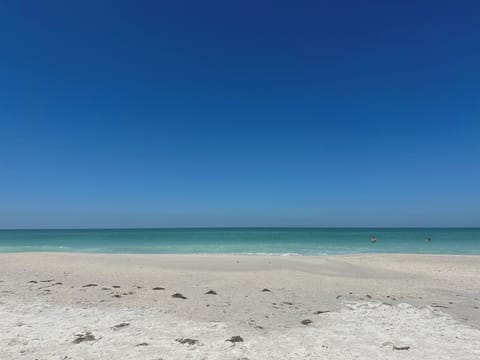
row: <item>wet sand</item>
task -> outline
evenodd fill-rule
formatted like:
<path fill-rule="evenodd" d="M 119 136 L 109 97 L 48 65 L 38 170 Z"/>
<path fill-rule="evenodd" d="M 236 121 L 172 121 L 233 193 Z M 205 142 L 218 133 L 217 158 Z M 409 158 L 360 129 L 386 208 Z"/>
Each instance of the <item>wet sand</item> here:
<path fill-rule="evenodd" d="M 472 256 L 398 255 L 375 255 L 296 257 L 250 256 L 70 254 L 37 253 L 0 254 L 0 348 L 7 359 L 216 359 L 451 359 L 480 359 L 480 257 Z"/>

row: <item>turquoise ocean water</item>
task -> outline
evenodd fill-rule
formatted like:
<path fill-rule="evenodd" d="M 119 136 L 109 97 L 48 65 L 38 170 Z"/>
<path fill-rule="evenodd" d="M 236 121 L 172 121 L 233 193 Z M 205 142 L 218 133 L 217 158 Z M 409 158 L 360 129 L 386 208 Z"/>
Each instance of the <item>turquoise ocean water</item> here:
<path fill-rule="evenodd" d="M 224 229 L 134 229 L 70 230 L 0 230 L 0 252 L 16 252 L 37 251 L 60 252 L 123 253 L 203 254 L 260 254 L 293 255 L 352 254 L 361 253 L 420 253 L 443 254 L 473 254 L 480 255 L 480 228 L 427 228 L 403 229 L 305 228 L 255 228 Z M 377 236 L 378 242 L 373 244 L 369 241 L 372 235 Z M 430 244 L 424 241 L 429 237 L 433 240 Z"/>

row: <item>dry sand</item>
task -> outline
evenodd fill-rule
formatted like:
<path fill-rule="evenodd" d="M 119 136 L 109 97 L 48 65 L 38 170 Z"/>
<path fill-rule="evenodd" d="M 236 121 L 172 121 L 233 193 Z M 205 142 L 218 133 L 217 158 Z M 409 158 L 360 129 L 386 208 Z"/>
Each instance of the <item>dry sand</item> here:
<path fill-rule="evenodd" d="M 480 256 L 374 255 L 301 257 L 170 255 L 124 255 L 25 253 L 21 254 L 0 254 L 0 359 L 148 359 L 457 359 L 480 359 Z M 231 343 L 227 340 L 239 335 L 244 341 Z M 192 339 L 193 344 L 181 343 L 176 339 Z M 186 299 L 171 297 L 181 293 Z M 217 294 L 205 294 L 211 289 Z"/>

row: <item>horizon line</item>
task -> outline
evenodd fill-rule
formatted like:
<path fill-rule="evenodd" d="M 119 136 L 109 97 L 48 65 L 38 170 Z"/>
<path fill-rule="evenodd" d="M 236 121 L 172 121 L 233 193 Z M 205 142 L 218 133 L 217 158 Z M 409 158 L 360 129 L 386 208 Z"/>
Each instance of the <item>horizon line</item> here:
<path fill-rule="evenodd" d="M 255 229 L 480 229 L 480 226 L 170 226 L 158 227 L 154 226 L 152 227 L 45 227 L 5 228 L 0 228 L 0 231 L 33 231 L 40 230 L 49 231 L 62 230 L 66 231 L 83 230 L 216 230 Z"/>

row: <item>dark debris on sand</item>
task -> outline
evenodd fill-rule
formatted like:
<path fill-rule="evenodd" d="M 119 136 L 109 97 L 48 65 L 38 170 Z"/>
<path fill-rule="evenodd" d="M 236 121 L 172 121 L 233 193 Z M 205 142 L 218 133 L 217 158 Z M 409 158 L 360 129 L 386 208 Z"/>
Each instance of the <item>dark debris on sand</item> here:
<path fill-rule="evenodd" d="M 434 304 L 429 305 L 433 308 L 448 308 L 448 306 L 441 305 L 437 304 L 434 303 Z"/>
<path fill-rule="evenodd" d="M 130 326 L 130 323 L 124 322 L 125 323 L 121 323 L 113 326 L 112 329 L 115 331 L 119 330 L 126 327 Z"/>
<path fill-rule="evenodd" d="M 170 296 L 174 298 L 184 299 L 184 300 L 188 298 L 184 296 L 184 295 L 180 293 L 176 293 Z"/>
<path fill-rule="evenodd" d="M 113 285 L 112 288 L 113 288 L 117 289 L 121 287 L 117 285 Z"/>
<path fill-rule="evenodd" d="M 81 286 L 85 288 L 88 287 L 95 287 L 99 285 L 92 283 L 90 283 L 88 284 Z"/>
<path fill-rule="evenodd" d="M 165 288 L 163 287 L 155 287 L 151 290 L 156 290 L 154 291 L 161 290 L 165 290 Z"/>
<path fill-rule="evenodd" d="M 178 338 L 174 340 L 182 344 L 193 345 L 195 345 L 199 344 L 199 340 L 187 338 Z"/>
<path fill-rule="evenodd" d="M 316 311 L 312 314 L 317 315 L 330 312 L 330 310 L 319 310 L 317 311 Z"/>
<path fill-rule="evenodd" d="M 207 295 L 217 295 L 217 294 L 214 290 L 210 290 L 205 293 Z"/>
<path fill-rule="evenodd" d="M 263 291 L 261 292 L 273 292 L 269 289 L 267 288 L 265 288 L 261 290 Z"/>
<path fill-rule="evenodd" d="M 409 350 L 410 348 L 410 346 L 402 346 L 400 347 L 393 345 L 392 349 L 394 350 L 401 351 Z"/>
<path fill-rule="evenodd" d="M 150 345 L 146 342 L 141 342 L 143 343 L 139 343 L 134 346 L 138 347 L 142 346 L 146 346 Z"/>
<path fill-rule="evenodd" d="M 79 344 L 83 342 L 92 341 L 96 340 L 95 336 L 90 332 L 86 332 L 82 334 L 75 334 L 75 339 L 71 342 L 74 344 Z"/>
<path fill-rule="evenodd" d="M 119 294 L 115 294 L 113 295 L 112 296 L 112 297 L 116 298 L 120 298 L 123 297 Z"/>
<path fill-rule="evenodd" d="M 398 346 L 391 342 L 386 342 L 381 345 L 382 348 L 386 346 L 392 346 L 392 351 L 405 351 L 410 349 L 410 346 Z"/>
<path fill-rule="evenodd" d="M 225 340 L 226 342 L 230 342 L 234 344 L 238 342 L 242 342 L 244 341 L 242 337 L 240 336 L 233 336 L 229 339 Z"/>
<path fill-rule="evenodd" d="M 301 323 L 301 324 L 306 325 L 308 325 L 312 323 L 313 321 L 309 319 L 304 319 L 306 320 L 302 320 Z"/>

